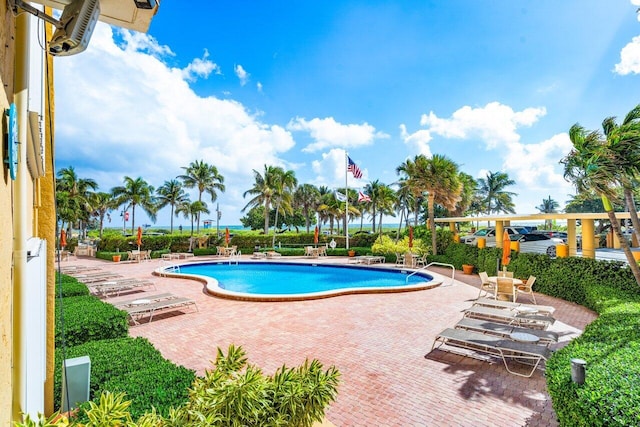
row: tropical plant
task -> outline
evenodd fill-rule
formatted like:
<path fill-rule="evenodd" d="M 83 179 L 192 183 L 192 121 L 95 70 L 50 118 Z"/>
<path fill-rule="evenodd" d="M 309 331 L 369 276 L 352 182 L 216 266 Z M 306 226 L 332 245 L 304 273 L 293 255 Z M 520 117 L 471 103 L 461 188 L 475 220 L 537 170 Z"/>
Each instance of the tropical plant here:
<path fill-rule="evenodd" d="M 506 172 L 492 172 L 488 171 L 485 178 L 479 178 L 477 182 L 478 184 L 478 193 L 482 200 L 481 204 L 485 208 L 488 215 L 492 213 L 515 213 L 515 207 L 512 198 L 516 193 L 505 191 L 505 188 L 516 183 L 511 180 Z"/>
<path fill-rule="evenodd" d="M 196 201 L 192 202 L 186 201 L 176 207 L 176 214 L 183 214 L 185 218 L 190 219 L 191 223 L 191 238 L 194 234 L 194 223 L 201 213 L 210 213 L 210 212 L 205 202 L 200 201 Z"/>
<path fill-rule="evenodd" d="M 165 181 L 163 185 L 156 190 L 157 194 L 157 207 L 160 209 L 168 205 L 171 207 L 170 224 L 170 232 L 173 233 L 174 216 L 176 207 L 177 206 L 190 200 L 184 190 L 179 180 L 173 179 L 175 180 Z"/>
<path fill-rule="evenodd" d="M 281 167 L 264 165 L 264 170 L 263 174 L 253 169 L 254 179 L 255 181 L 252 188 L 244 192 L 243 197 L 248 195 L 253 196 L 242 210 L 243 212 L 248 208 L 263 205 L 265 209 L 264 212 L 264 234 L 268 234 L 269 228 L 269 213 L 272 203 L 277 206 L 283 206 L 283 204 L 290 203 L 289 197 L 292 188 L 295 188 L 297 181 L 293 172 L 289 171 L 285 172 Z"/>
<path fill-rule="evenodd" d="M 577 123 L 570 128 L 569 136 L 573 146 L 571 152 L 560 161 L 564 166 L 564 177 L 574 185 L 579 193 L 593 190 L 601 197 L 603 205 L 611 224 L 612 229 L 619 239 L 621 247 L 626 257 L 636 282 L 640 287 L 640 269 L 631 252 L 627 239 L 623 236 L 619 222 L 616 217 L 611 200 L 617 198 L 616 187 L 618 180 L 618 172 L 620 167 L 617 156 L 611 152 L 609 143 L 604 139 L 599 131 L 588 131 Z"/>
<path fill-rule="evenodd" d="M 186 172 L 182 175 L 178 176 L 187 188 L 198 188 L 198 201 L 202 202 L 202 194 L 206 192 L 210 195 L 212 203 L 217 200 L 217 191 L 225 192 L 224 178 L 215 166 L 205 163 L 204 160 L 193 161 L 188 167 L 182 167 Z M 199 232 L 200 218 L 200 214 L 198 214 L 197 221 L 197 232 Z"/>
<path fill-rule="evenodd" d="M 559 203 L 551 198 L 550 194 L 547 199 L 543 199 L 542 204 L 535 208 L 542 213 L 556 213 L 559 206 Z M 545 222 L 545 228 L 551 228 L 551 220 L 546 219 Z"/>
<path fill-rule="evenodd" d="M 305 220 L 305 226 L 308 234 L 310 231 L 311 220 L 310 218 L 312 213 L 314 213 L 319 203 L 320 195 L 318 188 L 311 184 L 302 184 L 297 187 L 294 194 L 294 201 L 295 205 L 302 209 Z"/>
<path fill-rule="evenodd" d="M 460 199 L 463 186 L 459 178 L 458 165 L 445 156 L 436 154 L 429 158 L 422 155 L 416 156 L 413 161 L 407 161 L 397 169 L 399 173 L 404 174 L 409 188 L 413 189 L 415 195 L 427 193 L 428 201 L 428 221 L 432 237 L 432 246 L 433 254 L 437 255 L 437 242 L 435 220 L 435 205 L 438 204 L 449 210 L 453 210 Z"/>
<path fill-rule="evenodd" d="M 77 223 L 79 229 L 82 233 L 84 238 L 85 229 L 84 225 L 89 219 L 91 212 L 89 200 L 93 191 L 97 190 L 98 186 L 95 180 L 89 179 L 79 178 L 73 167 L 69 167 L 60 169 L 57 174 L 58 178 L 56 182 L 56 200 L 58 216 L 61 221 L 63 230 L 66 222 L 69 227 L 69 235 L 71 235 L 71 227 Z"/>
<path fill-rule="evenodd" d="M 148 215 L 151 220 L 155 222 L 157 209 L 154 196 L 154 187 L 148 184 L 143 178 L 139 177 L 134 179 L 128 176 L 124 176 L 124 186 L 118 186 L 111 189 L 111 193 L 116 200 L 117 206 L 124 205 L 132 206 L 132 219 L 131 232 L 133 235 L 135 228 L 135 217 L 136 207 L 138 206 Z"/>

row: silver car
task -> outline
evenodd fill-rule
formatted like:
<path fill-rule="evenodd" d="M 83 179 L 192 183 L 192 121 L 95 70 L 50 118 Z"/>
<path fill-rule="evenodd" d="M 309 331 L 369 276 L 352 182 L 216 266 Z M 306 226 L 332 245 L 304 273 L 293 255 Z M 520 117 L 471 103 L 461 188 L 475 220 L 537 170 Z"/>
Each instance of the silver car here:
<path fill-rule="evenodd" d="M 549 237 L 548 235 L 539 233 L 528 233 L 526 234 L 516 235 L 510 236 L 512 241 L 518 241 L 520 246 L 520 252 L 527 253 L 536 253 L 545 254 L 551 257 L 556 257 L 556 247 L 565 243 L 563 239 L 555 237 Z"/>
<path fill-rule="evenodd" d="M 486 239 L 486 247 L 492 247 L 496 246 L 496 242 L 495 227 L 489 227 L 481 229 L 470 235 L 460 237 L 460 242 L 463 243 L 473 245 L 477 245 L 478 238 L 482 237 Z M 527 229 L 524 227 L 518 227 L 508 226 L 503 228 L 506 230 L 510 236 L 518 235 L 522 233 L 527 233 Z"/>

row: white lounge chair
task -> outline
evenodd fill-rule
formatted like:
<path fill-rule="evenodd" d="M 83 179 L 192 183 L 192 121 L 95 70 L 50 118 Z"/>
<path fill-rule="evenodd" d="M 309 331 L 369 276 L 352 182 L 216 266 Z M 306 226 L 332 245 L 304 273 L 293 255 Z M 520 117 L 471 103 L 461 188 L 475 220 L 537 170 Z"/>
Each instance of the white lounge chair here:
<path fill-rule="evenodd" d="M 160 312 L 166 312 L 179 310 L 187 307 L 191 307 L 195 308 L 195 311 L 198 311 L 197 306 L 194 300 L 187 298 L 178 297 L 170 299 L 164 299 L 159 301 L 151 302 L 147 304 L 141 304 L 123 307 L 121 309 L 127 312 L 131 321 L 137 325 L 141 319 L 148 316 L 148 322 L 152 321 L 154 315 Z"/>
<path fill-rule="evenodd" d="M 464 317 L 468 317 L 472 318 L 481 319 L 524 327 L 540 329 L 546 329 L 555 322 L 554 318 L 547 315 L 531 313 L 523 313 L 511 310 L 481 306 L 473 306 L 464 311 Z"/>
<path fill-rule="evenodd" d="M 512 310 L 520 312 L 531 312 L 553 316 L 555 309 L 553 306 L 527 304 L 515 302 L 503 301 L 496 300 L 492 298 L 481 298 L 476 300 L 473 305 Z"/>
<path fill-rule="evenodd" d="M 512 334 L 517 333 L 523 333 L 535 336 L 541 344 L 548 345 L 558 342 L 558 334 L 554 332 L 536 329 L 524 328 L 502 323 L 498 323 L 485 320 L 469 318 L 462 318 L 455 326 L 456 329 L 464 329 L 484 333 L 484 334 L 495 335 L 503 338 L 510 339 Z"/>
<path fill-rule="evenodd" d="M 551 355 L 551 351 L 548 347 L 539 345 L 519 342 L 468 330 L 448 328 L 443 331 L 436 337 L 432 346 L 432 351 L 436 348 L 447 351 L 447 349 L 441 347 L 444 345 L 473 351 L 480 354 L 489 355 L 500 358 L 508 372 L 518 376 L 531 377 L 542 361 L 548 360 Z M 513 369 L 509 362 L 516 362 L 520 364 L 526 364 L 531 368 L 523 373 Z"/>

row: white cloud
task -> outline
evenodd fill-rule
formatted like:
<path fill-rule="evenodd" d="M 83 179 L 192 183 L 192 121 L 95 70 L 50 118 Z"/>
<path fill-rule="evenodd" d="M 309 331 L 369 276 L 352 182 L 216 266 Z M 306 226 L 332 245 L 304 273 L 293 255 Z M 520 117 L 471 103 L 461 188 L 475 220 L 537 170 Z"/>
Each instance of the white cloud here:
<path fill-rule="evenodd" d="M 149 36 L 123 31 L 120 47 L 115 43 L 111 27 L 98 22 L 88 49 L 81 55 L 56 58 L 56 144 L 57 168 L 73 165 L 81 176 L 97 179 L 102 192 L 121 184 L 123 176 L 142 177 L 156 187 L 182 173 L 182 167 L 199 158 L 217 167 L 228 185 L 224 200 L 237 214 L 246 202 L 238 189 L 250 188 L 253 182 L 252 169 L 263 170 L 264 164 L 285 165 L 278 155 L 291 149 L 295 144 L 290 132 L 280 126 L 261 122 L 237 101 L 199 96 L 190 88 L 183 70 L 169 67 L 158 53 L 168 54 L 171 49 L 159 45 Z M 168 220 L 159 220 L 159 224 L 168 224 Z"/>
<path fill-rule="evenodd" d="M 409 145 L 413 145 L 417 152 L 429 158 L 432 156 L 431 150 L 429 144 L 432 139 L 431 133 L 427 130 L 419 130 L 411 134 L 408 134 L 405 123 L 400 125 L 401 136 L 405 144 Z"/>
<path fill-rule="evenodd" d="M 620 75 L 635 74 L 640 74 L 640 36 L 636 36 L 621 50 L 620 55 L 621 59 L 619 63 L 615 65 L 614 71 Z"/>
<path fill-rule="evenodd" d="M 263 91 L 263 86 L 261 82 L 257 82 L 256 87 L 258 91 L 258 92 L 262 93 Z"/>
<path fill-rule="evenodd" d="M 308 152 L 312 152 L 335 147 L 349 148 L 365 146 L 372 144 L 374 140 L 388 138 L 388 135 L 381 132 L 376 132 L 375 128 L 367 123 L 359 124 L 342 124 L 338 122 L 332 117 L 323 119 L 315 118 L 309 121 L 303 118 L 298 118 L 291 120 L 287 126 L 287 130 L 308 132 L 314 142 L 306 146 L 303 151 Z"/>
<path fill-rule="evenodd" d="M 215 74 L 221 74 L 221 69 L 215 62 L 208 60 L 209 54 L 206 48 L 202 58 L 195 58 L 187 67 L 182 70 L 183 78 L 188 81 L 195 81 L 199 77 L 207 78 L 211 72 L 215 72 Z"/>
<path fill-rule="evenodd" d="M 459 139 L 465 139 L 473 137 L 481 138 L 486 144 L 489 149 L 495 148 L 501 144 L 519 141 L 520 137 L 515 130 L 520 126 L 530 126 L 547 113 L 545 108 L 528 108 L 517 113 L 510 107 L 496 102 L 492 102 L 481 108 L 473 108 L 465 106 L 454 112 L 451 118 L 447 119 L 438 118 L 435 113 L 423 114 L 421 118 L 421 125 L 426 126 L 431 135 L 439 135 L 446 138 Z"/>
<path fill-rule="evenodd" d="M 345 153 L 344 149 L 334 148 L 322 154 L 322 159 L 313 161 L 312 166 L 313 172 L 318 175 L 315 180 L 314 185 L 320 186 L 324 185 L 333 188 L 339 187 L 344 188 L 345 184 L 345 176 L 346 170 L 345 157 Z M 362 169 L 362 165 L 359 163 L 359 159 L 354 158 L 350 155 L 352 159 L 362 170 L 363 176 L 359 179 L 355 179 L 351 173 L 347 173 L 348 184 L 350 188 L 362 188 L 368 181 L 368 169 Z"/>
<path fill-rule="evenodd" d="M 569 152 L 572 145 L 566 133 L 556 135 L 544 141 L 536 143 L 522 143 L 518 128 L 531 126 L 547 113 L 545 108 L 528 108 L 521 111 L 514 111 L 511 107 L 493 101 L 484 107 L 476 108 L 465 106 L 454 112 L 450 118 L 438 118 L 434 112 L 422 116 L 421 123 L 426 128 L 409 135 L 401 124 L 401 133 L 405 142 L 429 149 L 428 143 L 436 135 L 446 139 L 480 139 L 488 150 L 494 150 L 496 158 L 502 160 L 501 170 L 507 173 L 516 183 L 515 187 L 507 189 L 519 194 L 513 199 L 520 212 L 535 212 L 535 206 L 541 204 L 542 196 L 538 201 L 538 195 L 542 193 L 551 194 L 553 198 L 559 201 L 574 189 L 564 180 L 559 160 Z M 484 168 L 476 173 L 476 178 L 485 178 L 488 171 Z"/>
<path fill-rule="evenodd" d="M 234 71 L 237 77 L 239 78 L 241 86 L 244 86 L 247 82 L 250 76 L 242 66 L 238 64 L 234 67 Z"/>

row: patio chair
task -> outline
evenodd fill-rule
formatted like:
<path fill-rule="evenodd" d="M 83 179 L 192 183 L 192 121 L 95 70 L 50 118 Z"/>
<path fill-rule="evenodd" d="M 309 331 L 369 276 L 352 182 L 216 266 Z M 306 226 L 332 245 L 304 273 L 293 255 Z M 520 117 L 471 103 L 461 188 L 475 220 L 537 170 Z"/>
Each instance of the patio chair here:
<path fill-rule="evenodd" d="M 534 283 L 535 283 L 536 277 L 534 276 L 529 276 L 528 280 L 523 284 L 522 285 L 518 285 L 517 288 L 518 293 L 528 293 L 533 301 L 534 304 L 537 304 L 535 298 L 532 288 Z"/>
<path fill-rule="evenodd" d="M 473 305 L 483 306 L 525 312 L 535 312 L 540 314 L 553 315 L 555 311 L 555 307 L 551 306 L 526 304 L 515 302 L 503 301 L 499 301 L 492 298 L 481 298 L 476 300 Z"/>
<path fill-rule="evenodd" d="M 155 289 L 155 283 L 151 281 L 132 278 L 130 279 L 124 279 L 108 281 L 104 281 L 99 283 L 94 283 L 87 285 L 92 293 L 98 295 L 105 297 L 114 296 L 118 296 L 123 292 L 138 290 L 142 288 L 151 288 Z"/>
<path fill-rule="evenodd" d="M 399 253 L 395 253 L 396 257 L 395 267 L 403 267 L 404 265 L 404 255 L 403 255 Z"/>
<path fill-rule="evenodd" d="M 275 251 L 269 251 L 265 253 L 267 254 L 266 255 L 267 259 L 271 259 L 279 257 L 281 257 L 281 254 Z"/>
<path fill-rule="evenodd" d="M 513 278 L 514 277 L 514 273 L 510 271 L 498 271 L 497 277 L 509 278 Z"/>
<path fill-rule="evenodd" d="M 551 355 L 551 351 L 548 347 L 534 344 L 513 341 L 473 331 L 449 328 L 437 335 L 432 346 L 432 352 L 436 347 L 447 352 L 447 348 L 442 348 L 443 345 L 469 350 L 482 355 L 488 355 L 496 357 L 502 360 L 507 371 L 512 374 L 525 377 L 531 377 L 541 362 L 549 359 Z M 531 369 L 522 373 L 513 369 L 509 362 L 513 365 L 513 362 L 529 365 Z"/>
<path fill-rule="evenodd" d="M 516 298 L 516 293 L 517 291 L 515 285 L 514 287 L 513 279 L 504 277 L 498 277 L 496 281 L 497 284 L 495 292 L 495 299 L 497 299 L 501 296 L 508 298 L 515 302 Z"/>
<path fill-rule="evenodd" d="M 127 312 L 131 321 L 136 325 L 140 323 L 139 320 L 145 316 L 149 317 L 149 324 L 153 319 L 154 315 L 159 312 L 166 312 L 179 310 L 188 307 L 193 306 L 197 312 L 198 310 L 197 306 L 194 300 L 187 298 L 177 297 L 175 298 L 162 300 L 145 304 L 140 304 L 133 306 L 122 307 L 122 310 Z"/>
<path fill-rule="evenodd" d="M 538 329 L 546 329 L 556 321 L 552 316 L 535 313 L 520 312 L 513 310 L 509 310 L 480 306 L 473 306 L 468 309 L 464 310 L 464 317 L 493 321 L 493 322 L 504 323 L 524 327 Z"/>
<path fill-rule="evenodd" d="M 478 298 L 480 298 L 483 291 L 484 291 L 486 296 L 487 296 L 491 293 L 495 296 L 495 288 L 494 284 L 489 281 L 488 273 L 484 272 L 479 272 L 479 276 L 481 280 L 480 288 L 479 291 Z"/>
<path fill-rule="evenodd" d="M 469 318 L 462 318 L 455 326 L 456 329 L 464 329 L 502 337 L 506 339 L 510 339 L 512 333 L 526 333 L 536 336 L 541 344 L 548 345 L 558 342 L 558 334 L 554 332 L 536 329 L 524 328 L 508 324 L 493 322 L 485 320 Z"/>
<path fill-rule="evenodd" d="M 163 300 L 167 300 L 177 298 L 174 294 L 168 293 L 159 294 L 148 296 L 144 295 L 144 296 L 132 299 L 121 301 L 114 302 L 112 303 L 114 306 L 119 308 L 129 306 L 134 306 L 139 305 L 144 303 L 148 303 L 157 302 Z"/>

